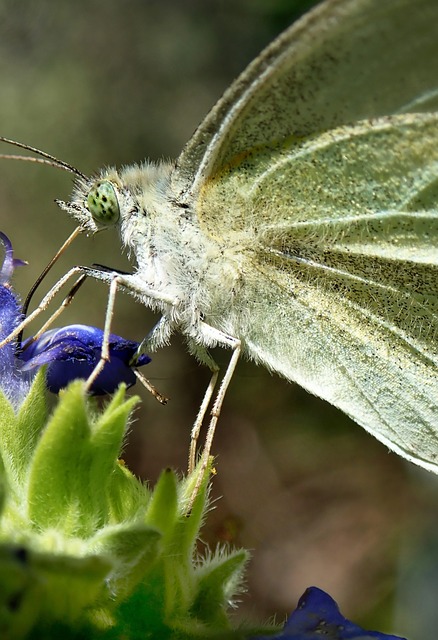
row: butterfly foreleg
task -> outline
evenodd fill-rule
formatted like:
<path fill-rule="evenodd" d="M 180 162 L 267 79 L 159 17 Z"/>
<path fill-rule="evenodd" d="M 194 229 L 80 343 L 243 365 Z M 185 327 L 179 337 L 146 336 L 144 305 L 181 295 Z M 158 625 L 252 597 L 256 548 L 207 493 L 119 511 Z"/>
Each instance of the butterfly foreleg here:
<path fill-rule="evenodd" d="M 15 330 L 8 335 L 0 344 L 0 348 L 13 340 L 42 312 L 47 309 L 53 299 L 68 281 L 74 276 L 79 274 L 79 278 L 72 288 L 67 296 L 36 336 L 37 337 L 54 321 L 71 302 L 77 290 L 83 283 L 87 277 L 93 277 L 94 270 L 86 267 L 79 266 L 75 266 L 60 278 L 44 297 L 36 308 L 17 326 Z"/>

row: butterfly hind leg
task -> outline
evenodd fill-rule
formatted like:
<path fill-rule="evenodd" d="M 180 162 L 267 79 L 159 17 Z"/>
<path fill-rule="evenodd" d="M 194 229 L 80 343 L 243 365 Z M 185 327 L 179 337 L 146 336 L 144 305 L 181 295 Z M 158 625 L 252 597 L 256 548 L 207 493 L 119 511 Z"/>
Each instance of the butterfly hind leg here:
<path fill-rule="evenodd" d="M 201 323 L 203 336 L 206 340 L 232 349 L 232 354 L 215 399 L 210 415 L 210 421 L 200 461 L 200 467 L 197 482 L 193 490 L 188 509 L 189 511 L 203 481 L 204 473 L 208 466 L 214 436 L 225 395 L 237 364 L 241 351 L 241 341 L 218 330 L 205 323 Z M 200 362 L 208 366 L 212 373 L 210 381 L 205 393 L 197 416 L 191 432 L 191 438 L 189 456 L 188 473 L 194 470 L 196 458 L 196 449 L 200 430 L 217 382 L 219 371 L 219 367 L 206 349 L 197 344 L 191 344 L 190 349 Z"/>

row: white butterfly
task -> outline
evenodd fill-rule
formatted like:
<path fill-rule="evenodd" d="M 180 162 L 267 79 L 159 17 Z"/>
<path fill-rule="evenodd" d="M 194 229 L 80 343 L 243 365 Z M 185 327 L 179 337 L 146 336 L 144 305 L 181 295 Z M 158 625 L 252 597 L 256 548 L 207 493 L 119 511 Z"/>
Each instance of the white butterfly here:
<path fill-rule="evenodd" d="M 163 316 L 143 347 L 155 349 L 167 343 L 174 330 L 184 334 L 190 351 L 214 373 L 194 428 L 195 437 L 212 395 L 218 369 L 206 349 L 217 344 L 232 348 L 233 355 L 216 399 L 206 448 L 207 454 L 224 395 L 241 352 L 338 407 L 394 451 L 428 470 L 438 472 L 438 6 L 437 0 L 328 0 L 287 30 L 260 55 L 229 88 L 196 131 L 175 164 L 144 165 L 101 172 L 99 180 L 79 180 L 71 203 L 59 203 L 89 231 L 116 226 L 124 246 L 135 255 L 138 267 L 133 276 L 98 276 L 113 283 L 113 296 L 119 284 Z"/>

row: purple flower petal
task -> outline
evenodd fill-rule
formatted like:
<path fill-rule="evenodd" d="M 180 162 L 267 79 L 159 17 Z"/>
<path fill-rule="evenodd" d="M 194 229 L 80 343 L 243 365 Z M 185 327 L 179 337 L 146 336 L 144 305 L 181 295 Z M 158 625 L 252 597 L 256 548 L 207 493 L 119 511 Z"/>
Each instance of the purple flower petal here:
<path fill-rule="evenodd" d="M 0 232 L 0 240 L 5 248 L 5 258 L 0 273 L 0 341 L 4 340 L 19 324 L 22 320 L 21 305 L 16 295 L 11 288 L 10 281 L 15 267 L 25 263 L 14 258 L 12 246 L 7 236 Z M 30 376 L 22 373 L 19 368 L 18 362 L 15 353 L 17 342 L 13 341 L 0 349 L 0 387 L 15 409 L 19 407 L 28 391 L 30 384 Z"/>
<path fill-rule="evenodd" d="M 102 329 L 81 325 L 73 325 L 45 332 L 38 340 L 28 339 L 24 344 L 18 360 L 16 354 L 16 340 L 8 344 L 0 350 L 0 386 L 15 408 L 19 407 L 29 389 L 31 380 L 39 367 L 47 365 L 46 377 L 48 388 L 56 394 L 76 378 L 87 379 L 100 359 L 103 334 Z M 129 341 L 112 333 L 109 344 L 110 359 L 90 390 L 93 395 L 101 395 L 114 392 L 118 385 L 123 382 L 129 387 L 136 383 L 136 377 L 131 362 L 139 346 L 139 342 Z M 0 239 L 5 249 L 5 256 L 0 273 L 0 340 L 4 340 L 22 321 L 21 305 L 10 284 L 15 267 L 27 263 L 14 258 L 12 245 L 7 236 L 0 232 Z M 142 355 L 136 362 L 136 367 L 141 366 L 151 361 L 147 355 Z"/>
<path fill-rule="evenodd" d="M 338 605 L 327 593 L 317 587 L 309 587 L 301 597 L 296 608 L 287 621 L 281 633 L 274 636 L 259 637 L 253 640 L 323 640 L 371 640 L 406 640 L 399 636 L 391 635 L 375 631 L 367 631 L 347 619 L 340 613 Z"/>
<path fill-rule="evenodd" d="M 100 359 L 103 334 L 101 329 L 84 325 L 71 325 L 63 328 L 48 331 L 35 341 L 27 340 L 23 346 L 23 351 L 20 357 L 24 362 L 23 371 L 28 371 L 43 365 L 48 365 L 46 373 L 47 385 L 52 392 L 57 393 L 76 378 L 87 379 Z M 90 392 L 95 395 L 100 395 L 113 392 L 122 381 L 129 387 L 136 383 L 135 373 L 130 363 L 139 346 L 138 342 L 127 340 L 111 333 L 109 343 L 110 361 L 106 363 L 103 370 L 91 387 Z M 142 366 L 151 361 L 147 355 L 142 355 L 135 366 Z"/>
<path fill-rule="evenodd" d="M 0 239 L 4 247 L 5 251 L 5 255 L 1 271 L 0 272 L 0 284 L 6 286 L 10 286 L 10 281 L 12 277 L 15 265 L 16 266 L 23 261 L 14 261 L 12 244 L 9 239 L 4 233 L 0 232 Z"/>

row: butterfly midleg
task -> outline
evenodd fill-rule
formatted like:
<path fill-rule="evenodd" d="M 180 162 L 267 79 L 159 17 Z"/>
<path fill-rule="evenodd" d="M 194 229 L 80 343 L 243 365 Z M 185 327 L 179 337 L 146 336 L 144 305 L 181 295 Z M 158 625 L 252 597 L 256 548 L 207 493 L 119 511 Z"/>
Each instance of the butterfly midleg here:
<path fill-rule="evenodd" d="M 88 392 L 96 379 L 102 371 L 106 363 L 109 362 L 109 338 L 111 331 L 111 327 L 114 311 L 115 300 L 119 283 L 119 275 L 112 278 L 110 285 L 105 317 L 104 332 L 102 340 L 101 355 L 97 364 L 88 378 L 85 384 L 85 390 Z"/>
<path fill-rule="evenodd" d="M 134 368 L 133 370 L 135 375 L 142 385 L 163 405 L 167 404 L 168 398 L 162 394 L 157 389 L 138 369 Z"/>
<path fill-rule="evenodd" d="M 86 382 L 85 389 L 88 391 L 103 369 L 105 365 L 109 360 L 109 340 L 116 296 L 119 287 L 124 287 L 131 292 L 139 292 L 153 299 L 163 301 L 167 303 L 174 304 L 174 299 L 144 287 L 139 288 L 135 286 L 130 275 L 120 274 L 113 272 L 100 271 L 96 270 L 95 278 L 109 282 L 109 292 L 105 317 L 104 332 L 102 340 L 101 353 L 101 357 Z M 131 364 L 134 370 L 136 376 L 149 392 L 162 404 L 167 404 L 167 398 L 155 389 L 155 387 L 141 374 L 135 368 L 135 359 L 139 357 L 142 353 L 147 353 L 147 344 L 156 348 L 166 343 L 172 332 L 173 328 L 167 319 L 163 317 L 155 326 L 144 341 L 139 346 Z"/>

